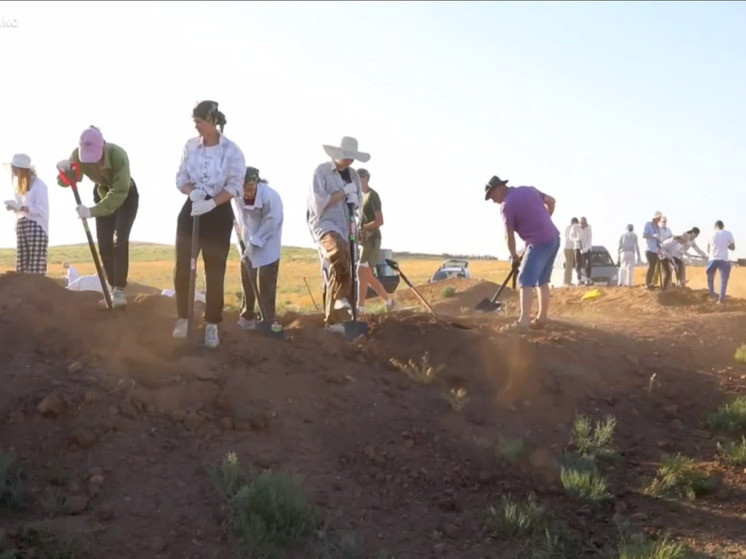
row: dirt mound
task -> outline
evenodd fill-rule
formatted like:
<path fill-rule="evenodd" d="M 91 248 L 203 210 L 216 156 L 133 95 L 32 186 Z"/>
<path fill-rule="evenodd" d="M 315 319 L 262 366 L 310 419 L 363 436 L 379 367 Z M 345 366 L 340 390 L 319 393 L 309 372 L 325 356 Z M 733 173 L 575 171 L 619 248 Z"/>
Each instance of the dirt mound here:
<path fill-rule="evenodd" d="M 558 467 L 575 412 L 619 416 L 618 445 L 625 450 L 614 470 L 636 478 L 651 474 L 661 448 L 686 452 L 715 452 L 715 441 L 697 432 L 701 417 L 721 400 L 717 378 L 693 373 L 730 361 L 741 317 L 708 323 L 710 338 L 724 345 L 702 347 L 663 322 L 631 332 L 628 324 L 563 322 L 526 334 L 503 334 L 498 329 L 510 319 L 502 315 L 463 318 L 473 329 L 461 330 L 422 311 L 405 311 L 369 316 L 370 336 L 350 344 L 322 329 L 323 317 L 289 312 L 282 317 L 286 338 L 274 341 L 237 328 L 235 313 L 225 313 L 219 350 L 182 354 L 171 337 L 176 301 L 150 293 L 129 296 L 126 312 L 98 308 L 99 293 L 71 292 L 43 276 L 0 275 L 0 442 L 19 457 L 37 506 L 53 530 L 72 530 L 95 535 L 95 557 L 232 557 L 236 542 L 221 531 L 223 509 L 206 469 L 231 451 L 255 472 L 267 469 L 302 473 L 306 493 L 334 530 L 353 530 L 361 557 L 382 557 L 383 548 L 400 558 L 519 556 L 520 543 L 493 541 L 483 531 L 485 511 L 504 495 L 538 494 L 575 532 L 588 534 L 589 546 L 575 557 L 596 557 L 599 549 L 608 549 L 618 534 L 610 518 L 620 510 L 657 515 L 667 507 L 624 489 L 591 514 L 563 491 Z M 492 283 L 452 280 L 422 287 L 425 296 L 436 298 L 448 286 L 456 291 L 437 303 L 441 311 L 471 307 L 498 287 Z M 31 513 L 12 518 L 0 509 L 0 522 L 15 538 Z M 522 441 L 519 468 L 499 450 L 508 438 Z M 635 298 L 637 291 L 610 290 L 592 304 L 609 306 L 614 297 Z M 559 307 L 579 298 L 581 289 L 565 294 L 556 291 Z M 292 557 L 321 557 L 315 548 Z M 514 302 L 515 294 L 507 289 L 504 301 Z M 400 291 L 397 298 L 406 303 L 410 296 Z M 656 294 L 640 293 L 651 303 Z"/>

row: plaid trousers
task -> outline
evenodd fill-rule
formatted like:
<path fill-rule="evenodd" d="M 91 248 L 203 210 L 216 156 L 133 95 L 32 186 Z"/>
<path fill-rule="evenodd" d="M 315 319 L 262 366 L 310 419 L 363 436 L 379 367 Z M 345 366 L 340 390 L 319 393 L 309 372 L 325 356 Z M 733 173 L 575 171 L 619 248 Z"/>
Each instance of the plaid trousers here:
<path fill-rule="evenodd" d="M 46 275 L 47 270 L 48 244 L 48 236 L 44 231 L 40 224 L 26 217 L 21 217 L 16 224 L 17 245 L 16 262 L 16 270 L 18 273 Z"/>

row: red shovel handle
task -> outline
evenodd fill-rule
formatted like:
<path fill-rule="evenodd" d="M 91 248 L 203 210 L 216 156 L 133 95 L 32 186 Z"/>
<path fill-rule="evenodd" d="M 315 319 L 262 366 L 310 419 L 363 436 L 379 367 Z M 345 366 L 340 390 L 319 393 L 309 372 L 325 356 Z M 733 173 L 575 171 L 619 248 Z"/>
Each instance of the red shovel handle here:
<path fill-rule="evenodd" d="M 64 183 L 68 186 L 75 188 L 78 181 L 79 182 L 82 176 L 82 173 L 80 165 L 78 162 L 71 162 L 71 168 L 74 172 L 74 179 L 71 180 L 66 173 L 60 170 L 59 172 L 59 176 Z"/>

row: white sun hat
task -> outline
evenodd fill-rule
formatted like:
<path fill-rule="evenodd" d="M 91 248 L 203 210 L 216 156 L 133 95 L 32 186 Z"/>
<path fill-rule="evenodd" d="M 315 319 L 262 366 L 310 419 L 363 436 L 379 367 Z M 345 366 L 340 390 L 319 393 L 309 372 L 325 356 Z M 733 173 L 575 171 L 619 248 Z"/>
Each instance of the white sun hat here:
<path fill-rule="evenodd" d="M 20 153 L 14 155 L 11 162 L 7 164 L 13 167 L 21 169 L 34 169 L 33 165 L 31 163 L 31 158 L 26 154 Z"/>
<path fill-rule="evenodd" d="M 337 160 L 350 159 L 356 160 L 364 163 L 370 160 L 370 154 L 368 153 L 358 151 L 358 142 L 355 138 L 346 136 L 342 138 L 339 147 L 335 146 L 327 145 L 322 146 L 325 152 L 332 158 Z"/>

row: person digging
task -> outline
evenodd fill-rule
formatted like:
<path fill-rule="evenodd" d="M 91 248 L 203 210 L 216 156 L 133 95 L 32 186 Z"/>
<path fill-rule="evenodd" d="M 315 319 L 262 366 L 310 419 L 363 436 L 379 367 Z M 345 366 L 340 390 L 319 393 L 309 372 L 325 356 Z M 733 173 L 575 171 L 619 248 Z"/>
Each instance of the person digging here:
<path fill-rule="evenodd" d="M 320 164 L 315 170 L 307 201 L 307 220 L 309 229 L 316 244 L 323 261 L 328 263 L 328 277 L 326 281 L 325 312 L 325 326 L 331 331 L 344 334 L 344 322 L 352 318 L 352 308 L 350 300 L 353 296 L 353 270 L 355 263 L 351 261 L 351 248 L 349 242 L 351 216 L 349 208 L 357 209 L 362 198 L 362 192 L 358 173 L 349 166 L 356 160 L 365 163 L 370 159 L 370 154 L 359 151 L 357 139 L 350 137 L 343 137 L 339 146 L 323 145 L 323 149 L 332 160 Z"/>
<path fill-rule="evenodd" d="M 508 180 L 502 180 L 494 175 L 485 186 L 485 199 L 499 204 L 505 228 L 505 234 L 513 268 L 518 268 L 518 283 L 520 287 L 520 315 L 517 321 L 504 329 L 526 330 L 531 327 L 540 328 L 548 322 L 548 316 L 550 293 L 549 284 L 555 259 L 560 247 L 560 232 L 551 219 L 556 203 L 555 199 L 531 186 L 507 187 Z M 530 315 L 535 289 L 538 293 L 539 309 L 537 317 L 531 322 Z M 526 250 L 522 258 L 517 255 L 515 233 L 526 243 Z"/>
<path fill-rule="evenodd" d="M 61 160 L 57 165 L 57 169 L 71 181 L 76 178 L 72 164 L 79 164 L 81 173 L 94 183 L 94 205 L 90 207 L 81 204 L 76 207 L 77 214 L 82 219 L 94 218 L 96 222 L 96 234 L 100 256 L 108 283 L 111 287 L 111 301 L 114 308 L 126 306 L 126 297 L 124 291 L 128 283 L 129 260 L 129 236 L 138 212 L 139 194 L 135 183 L 131 176 L 128 156 L 124 149 L 115 144 L 105 141 L 101 132 L 98 128 L 91 126 L 81 134 L 79 145 L 72 153 L 69 159 Z M 58 184 L 64 188 L 71 185 L 58 176 Z"/>
<path fill-rule="evenodd" d="M 242 258 L 250 264 L 250 269 L 244 265 L 240 266 L 243 292 L 241 314 L 237 325 L 246 330 L 255 330 L 256 324 L 255 297 L 248 274 L 252 274 L 265 313 L 264 320 L 272 323 L 276 317 L 276 294 L 281 252 L 281 243 L 283 220 L 283 205 L 279 194 L 269 186 L 268 182 L 260 177 L 259 170 L 253 167 L 247 167 L 244 181 L 243 198 L 235 198 L 242 240 L 246 248 Z"/>
<path fill-rule="evenodd" d="M 365 304 L 369 285 L 375 291 L 384 302 L 387 310 L 392 310 L 395 305 L 395 300 L 392 294 L 388 293 L 373 272 L 374 267 L 380 263 L 381 237 L 380 229 L 384 222 L 380 197 L 378 193 L 369 186 L 370 173 L 365 169 L 357 169 L 364 198 L 362 209 L 361 225 L 358 236 L 358 242 L 361 246 L 358 269 L 359 284 L 358 293 L 358 312 L 365 313 Z"/>

